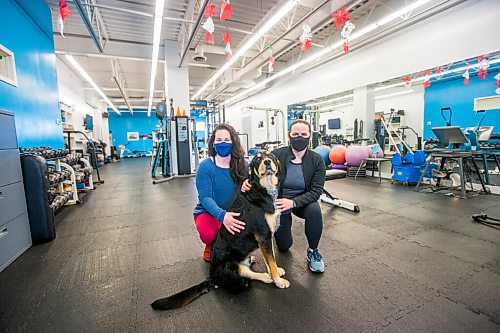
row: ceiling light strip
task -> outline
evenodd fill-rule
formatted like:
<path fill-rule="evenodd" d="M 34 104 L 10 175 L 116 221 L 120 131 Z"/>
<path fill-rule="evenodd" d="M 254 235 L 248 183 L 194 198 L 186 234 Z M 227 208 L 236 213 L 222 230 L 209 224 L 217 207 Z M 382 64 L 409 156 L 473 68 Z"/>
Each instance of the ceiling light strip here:
<path fill-rule="evenodd" d="M 165 0 L 156 0 L 154 23 L 153 47 L 152 54 L 151 73 L 149 93 L 148 111 L 147 116 L 150 116 L 153 100 L 155 80 L 156 78 L 157 67 L 159 52 L 161 34 L 162 22 L 164 7 Z"/>
<path fill-rule="evenodd" d="M 72 55 L 68 54 L 65 55 L 66 58 L 70 63 L 80 74 L 94 89 L 106 102 L 111 108 L 113 111 L 120 115 L 121 115 L 121 113 L 113 104 L 103 92 L 92 79 L 87 73 L 79 64 L 74 58 Z"/>
<path fill-rule="evenodd" d="M 297 69 L 317 60 L 323 56 L 331 52 L 335 49 L 343 46 L 343 40 L 340 40 L 316 53 L 294 64 L 262 81 L 250 88 L 238 94 L 224 102 L 226 105 L 244 96 L 249 93 L 258 89 L 264 86 L 268 83 L 277 79 Z M 357 31 L 350 36 L 349 41 L 355 40 L 382 26 L 387 24 L 413 10 L 431 1 L 432 0 L 419 0 L 383 18 L 372 24 Z"/>
<path fill-rule="evenodd" d="M 256 34 L 251 35 L 248 41 L 234 54 L 232 58 L 228 61 L 214 74 L 210 78 L 192 97 L 192 99 L 196 99 L 217 79 L 232 65 L 241 57 L 268 31 L 277 23 L 291 10 L 296 6 L 299 0 L 290 0 L 273 16 L 259 29 Z"/>

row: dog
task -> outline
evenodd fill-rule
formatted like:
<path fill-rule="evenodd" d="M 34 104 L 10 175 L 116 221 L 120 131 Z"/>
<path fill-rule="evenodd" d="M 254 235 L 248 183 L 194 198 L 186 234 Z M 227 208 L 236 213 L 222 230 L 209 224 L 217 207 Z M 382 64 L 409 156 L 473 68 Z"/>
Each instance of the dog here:
<path fill-rule="evenodd" d="M 151 305 L 154 310 L 165 310 L 183 307 L 214 287 L 221 287 L 233 294 L 242 292 L 248 288 L 250 280 L 256 280 L 266 283 L 273 283 L 279 288 L 289 288 L 290 282 L 281 277 L 286 273 L 282 268 L 278 267 L 275 258 L 273 244 L 273 236 L 279 225 L 279 211 L 274 207 L 278 192 L 278 183 L 280 168 L 278 159 L 271 152 L 265 151 L 257 154 L 252 160 L 249 166 L 249 181 L 252 186 L 250 190 L 244 193 L 239 193 L 237 198 L 231 207 L 229 211 L 241 213 L 238 218 L 246 224 L 244 229 L 239 233 L 231 234 L 226 228 L 222 227 L 212 248 L 209 275 L 205 281 L 168 297 L 156 300 Z M 252 262 L 249 254 L 258 248 L 261 250 L 267 267 L 267 272 L 253 272 L 250 267 Z"/>

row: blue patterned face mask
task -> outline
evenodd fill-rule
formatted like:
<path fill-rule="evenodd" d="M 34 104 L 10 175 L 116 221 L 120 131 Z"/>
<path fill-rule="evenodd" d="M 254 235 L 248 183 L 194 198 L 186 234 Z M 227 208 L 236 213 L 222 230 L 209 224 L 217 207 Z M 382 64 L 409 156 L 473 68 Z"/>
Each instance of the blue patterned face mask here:
<path fill-rule="evenodd" d="M 232 143 L 226 142 L 218 142 L 220 143 L 215 143 L 214 146 L 216 153 L 222 157 L 225 157 L 231 154 L 232 148 Z"/>

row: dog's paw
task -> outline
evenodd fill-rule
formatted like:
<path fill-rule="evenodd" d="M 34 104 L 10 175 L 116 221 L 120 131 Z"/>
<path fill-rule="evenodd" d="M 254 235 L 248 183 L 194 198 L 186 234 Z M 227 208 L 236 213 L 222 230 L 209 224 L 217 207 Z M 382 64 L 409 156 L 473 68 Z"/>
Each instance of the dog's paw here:
<path fill-rule="evenodd" d="M 289 288 L 290 284 L 291 283 L 287 280 L 282 278 L 277 278 L 279 279 L 275 280 L 275 285 L 279 288 L 283 289 L 285 288 Z"/>
<path fill-rule="evenodd" d="M 285 274 L 285 270 L 283 268 L 279 267 L 277 269 L 280 277 L 284 276 Z"/>
<path fill-rule="evenodd" d="M 267 273 L 262 273 L 262 275 L 264 278 L 262 282 L 267 283 L 272 283 L 273 281 L 272 277 Z"/>

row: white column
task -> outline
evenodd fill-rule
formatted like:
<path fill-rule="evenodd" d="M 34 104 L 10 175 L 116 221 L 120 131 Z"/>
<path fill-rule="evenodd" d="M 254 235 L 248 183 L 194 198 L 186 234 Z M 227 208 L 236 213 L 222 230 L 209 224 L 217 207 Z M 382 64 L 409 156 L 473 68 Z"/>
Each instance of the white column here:
<path fill-rule="evenodd" d="M 166 103 L 168 108 L 170 107 L 170 98 L 173 98 L 174 117 L 179 106 L 181 112 L 186 111 L 186 115 L 190 116 L 189 84 L 188 67 L 178 67 L 181 57 L 181 43 L 174 41 L 164 40 L 165 60 L 164 75 Z M 172 134 L 171 147 L 172 171 L 174 174 L 178 174 L 177 159 L 177 150 L 176 141 L 175 122 L 170 122 L 171 126 L 170 129 Z M 168 110 L 168 116 L 170 116 L 170 108 Z M 191 140 L 190 142 L 190 149 L 191 147 Z"/>
<path fill-rule="evenodd" d="M 354 114 L 353 121 L 357 119 L 358 123 L 358 132 L 361 119 L 363 122 L 363 129 L 362 138 L 372 139 L 373 135 L 374 117 L 375 109 L 375 105 L 374 92 L 373 88 L 369 88 L 366 86 L 361 87 L 353 89 L 353 110 Z"/>

